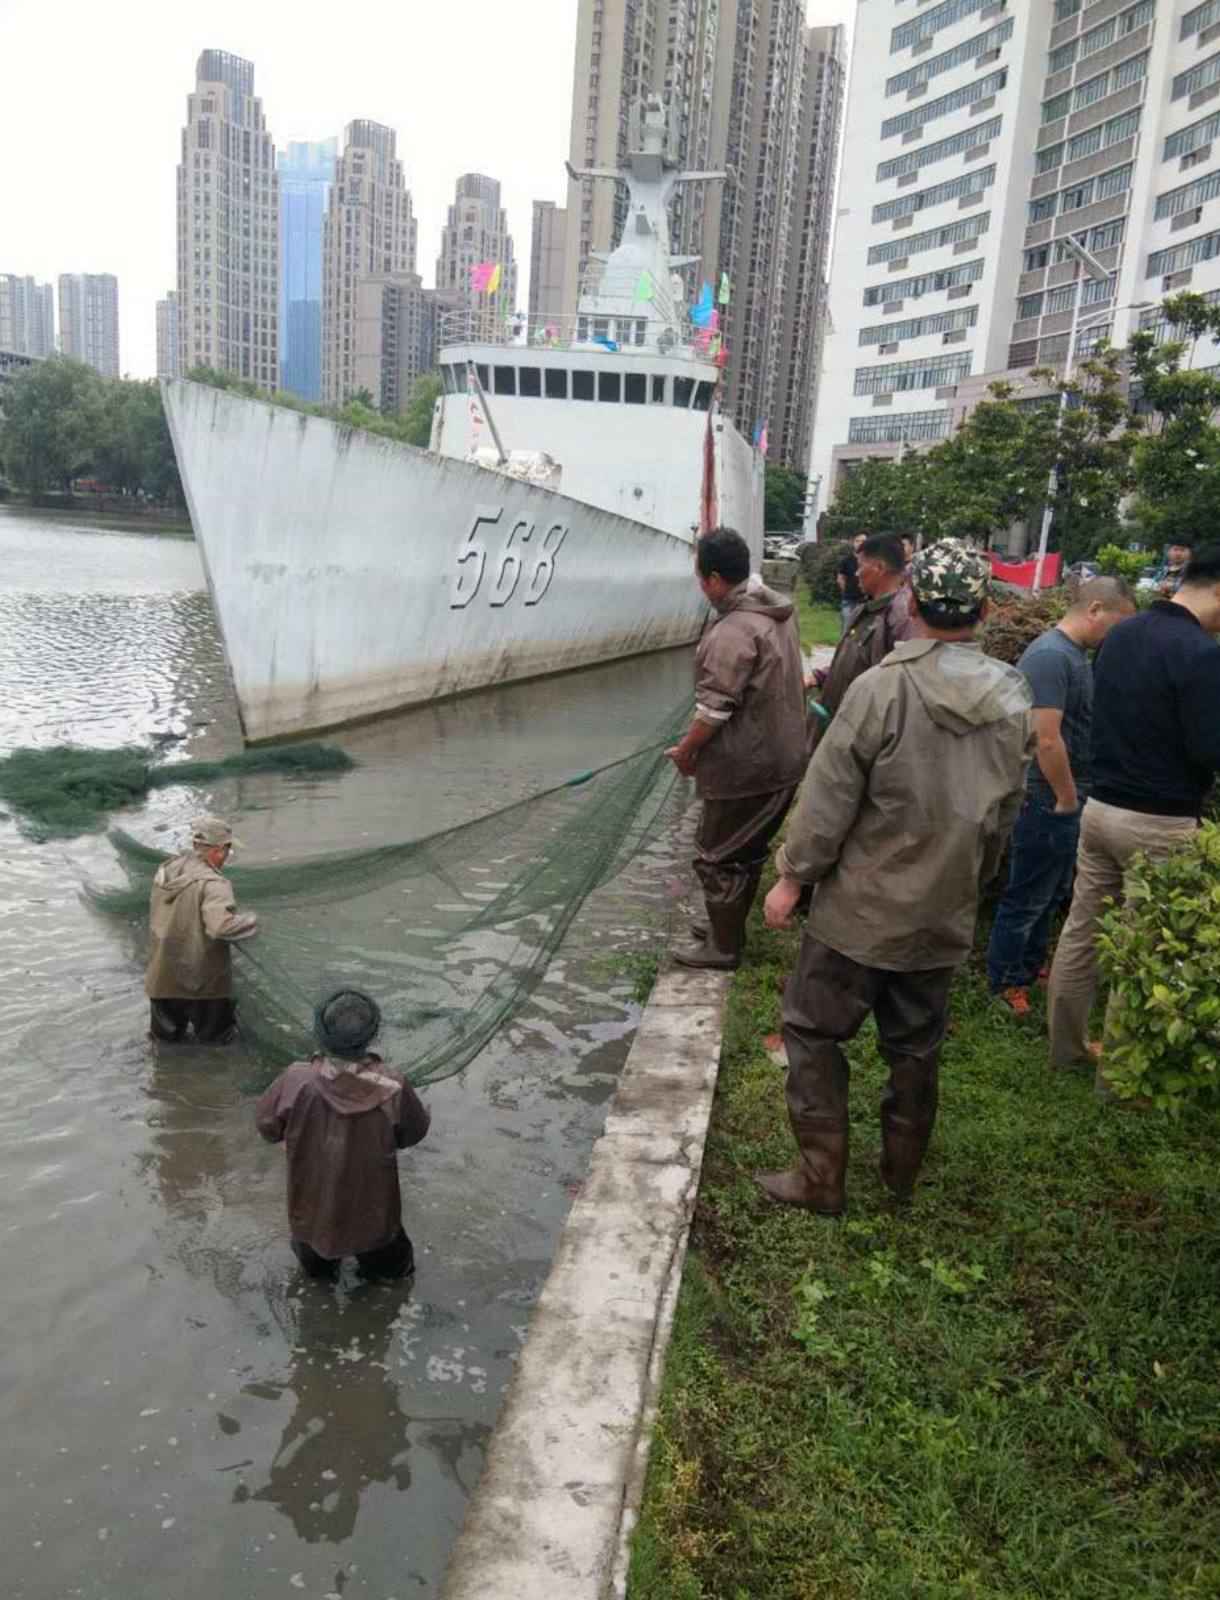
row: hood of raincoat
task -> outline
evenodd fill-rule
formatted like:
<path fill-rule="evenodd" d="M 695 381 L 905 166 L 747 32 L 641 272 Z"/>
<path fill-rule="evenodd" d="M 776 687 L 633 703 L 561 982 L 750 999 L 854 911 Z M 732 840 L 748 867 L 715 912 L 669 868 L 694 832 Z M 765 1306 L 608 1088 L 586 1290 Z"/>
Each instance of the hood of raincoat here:
<path fill-rule="evenodd" d="M 780 594 L 764 585 L 749 590 L 744 584 L 730 592 L 716 610 L 721 617 L 735 611 L 749 611 L 781 621 L 787 620 L 793 615 L 794 607 L 792 602 L 783 598 Z"/>
<path fill-rule="evenodd" d="M 377 1054 L 368 1054 L 358 1061 L 345 1061 L 318 1055 L 311 1060 L 318 1090 L 330 1108 L 340 1115 L 359 1115 L 385 1104 L 402 1091 L 402 1079 L 383 1070 L 384 1062 Z"/>
<path fill-rule="evenodd" d="M 1029 708 L 1030 696 L 1025 677 L 1015 668 L 984 654 L 979 644 L 917 639 L 897 645 L 882 665 L 886 668 L 919 662 L 918 668 L 910 673 L 910 680 L 929 718 L 940 727 L 961 737 L 1019 716 Z"/>
<path fill-rule="evenodd" d="M 192 850 L 162 863 L 154 877 L 153 883 L 171 905 L 186 890 L 210 880 L 224 881 L 223 876 Z"/>

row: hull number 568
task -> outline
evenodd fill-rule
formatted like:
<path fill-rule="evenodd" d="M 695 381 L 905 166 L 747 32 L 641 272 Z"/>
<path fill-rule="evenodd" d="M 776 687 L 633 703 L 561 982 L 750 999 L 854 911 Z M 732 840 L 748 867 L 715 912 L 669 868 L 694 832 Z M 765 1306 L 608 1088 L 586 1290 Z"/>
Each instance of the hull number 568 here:
<path fill-rule="evenodd" d="M 472 525 L 457 550 L 455 570 L 451 578 L 451 609 L 465 609 L 482 590 L 490 607 L 504 607 L 519 594 L 526 606 L 537 605 L 548 592 L 554 573 L 555 559 L 568 535 L 568 525 L 555 521 L 538 541 L 536 524 L 523 517 L 515 520 L 495 557 L 490 556 L 486 538 L 480 537 L 480 529 L 501 522 L 503 506 L 476 505 Z"/>

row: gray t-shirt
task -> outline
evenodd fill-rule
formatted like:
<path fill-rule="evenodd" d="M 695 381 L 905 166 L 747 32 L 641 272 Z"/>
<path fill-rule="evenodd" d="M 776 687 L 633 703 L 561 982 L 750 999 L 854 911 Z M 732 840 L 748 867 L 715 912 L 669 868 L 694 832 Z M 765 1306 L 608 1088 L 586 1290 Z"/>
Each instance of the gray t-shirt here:
<path fill-rule="evenodd" d="M 1033 692 L 1035 709 L 1047 708 L 1063 711 L 1062 733 L 1081 804 L 1087 797 L 1091 776 L 1091 750 L 1093 695 L 1093 672 L 1087 652 L 1057 627 L 1041 636 L 1026 648 L 1018 663 Z M 1054 805 L 1054 794 L 1035 758 L 1030 767 L 1028 781 L 1030 793 Z"/>

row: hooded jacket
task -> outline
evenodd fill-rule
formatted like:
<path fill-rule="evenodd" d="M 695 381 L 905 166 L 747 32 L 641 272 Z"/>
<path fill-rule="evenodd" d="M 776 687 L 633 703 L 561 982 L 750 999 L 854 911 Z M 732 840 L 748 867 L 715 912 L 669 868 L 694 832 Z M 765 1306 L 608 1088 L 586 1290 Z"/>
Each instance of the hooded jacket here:
<path fill-rule="evenodd" d="M 880 663 L 897 644 L 910 638 L 913 630 L 910 589 L 903 585 L 889 594 L 865 601 L 854 614 L 836 648 L 818 698 L 828 717 L 812 714 L 808 718 L 808 747 L 810 755 L 815 751 L 852 683 L 868 669 Z"/>
<path fill-rule="evenodd" d="M 251 914 L 238 914 L 230 882 L 192 850 L 161 864 L 154 877 L 150 899 L 150 925 L 151 947 L 145 982 L 146 995 L 155 999 L 210 999 L 231 997 L 232 987 L 230 942 L 252 937 L 257 931 L 257 919 Z"/>
<path fill-rule="evenodd" d="M 358 1061 L 337 1061 L 320 1055 L 288 1067 L 260 1098 L 256 1110 L 256 1127 L 268 1142 L 287 1141 L 288 1209 L 291 1238 L 309 1244 L 320 1256 L 331 1260 L 380 1248 L 394 1240 L 401 1225 L 401 1201 L 396 1151 L 424 1139 L 431 1117 L 411 1085 L 372 1052 Z"/>
<path fill-rule="evenodd" d="M 696 714 L 701 720 L 719 725 L 719 731 L 698 752 L 695 770 L 696 790 L 703 799 L 734 799 L 770 793 L 797 785 L 805 765 L 805 709 L 803 664 L 793 605 L 765 586 L 750 592 L 744 583 L 730 593 L 702 635 L 696 654 Z"/>
<path fill-rule="evenodd" d="M 972 949 L 980 887 L 994 877 L 1022 801 L 1026 769 L 1033 752 L 1032 694 L 1019 671 L 983 654 L 979 646 L 921 639 L 903 643 L 851 686 L 812 761 L 776 864 L 781 874 L 818 887 L 807 927 L 814 938 L 861 965 L 896 971 L 919 971 L 958 965 Z"/>

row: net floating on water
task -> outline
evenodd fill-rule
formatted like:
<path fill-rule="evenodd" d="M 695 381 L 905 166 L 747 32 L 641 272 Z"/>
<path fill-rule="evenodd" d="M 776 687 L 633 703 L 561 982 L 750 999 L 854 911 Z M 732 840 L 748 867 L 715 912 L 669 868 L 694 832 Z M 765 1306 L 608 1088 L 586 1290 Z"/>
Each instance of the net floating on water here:
<path fill-rule="evenodd" d="M 19 815 L 24 833 L 37 840 L 70 837 L 102 828 L 110 811 L 140 803 L 152 789 L 205 783 L 256 772 L 309 773 L 346 771 L 357 765 L 344 750 L 315 742 L 247 750 L 224 758 L 158 764 L 155 750 L 143 747 L 101 749 L 73 746 L 17 749 L 0 760 L 0 795 Z"/>
<path fill-rule="evenodd" d="M 261 1088 L 287 1063 L 313 1053 L 312 1020 L 317 1001 L 337 989 L 355 987 L 371 995 L 383 1010 L 379 1050 L 419 1086 L 460 1072 L 507 1021 L 543 975 L 588 894 L 615 876 L 653 838 L 686 794 L 664 752 L 686 726 L 691 708 L 686 701 L 643 748 L 617 761 L 472 821 L 419 839 L 282 863 L 227 868 L 239 908 L 259 912 L 260 935 L 233 948 L 242 1045 L 253 1060 L 247 1088 Z M 145 931 L 152 875 L 166 855 L 115 829 L 110 835 L 130 882 L 126 889 L 88 891 L 93 904 Z"/>

